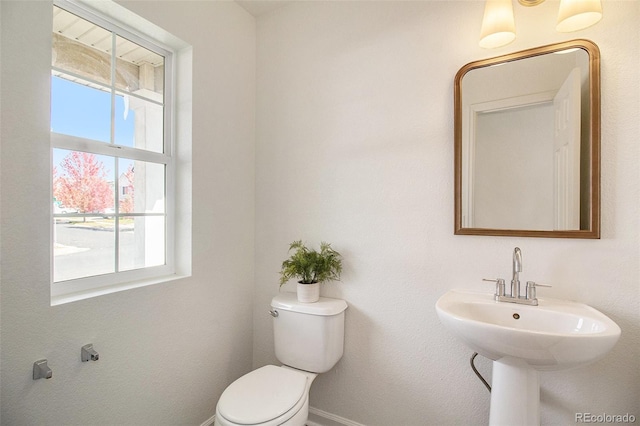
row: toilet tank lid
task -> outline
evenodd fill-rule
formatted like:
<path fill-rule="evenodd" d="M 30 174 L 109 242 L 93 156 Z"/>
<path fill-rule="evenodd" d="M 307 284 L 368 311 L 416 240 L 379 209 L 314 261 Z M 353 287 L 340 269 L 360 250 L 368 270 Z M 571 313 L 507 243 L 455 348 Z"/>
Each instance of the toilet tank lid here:
<path fill-rule="evenodd" d="M 322 297 L 321 296 L 318 302 L 308 303 L 299 302 L 295 293 L 284 293 L 281 293 L 273 298 L 271 304 L 273 308 L 278 309 L 314 315 L 325 316 L 337 315 L 346 310 L 348 306 L 345 300 Z"/>

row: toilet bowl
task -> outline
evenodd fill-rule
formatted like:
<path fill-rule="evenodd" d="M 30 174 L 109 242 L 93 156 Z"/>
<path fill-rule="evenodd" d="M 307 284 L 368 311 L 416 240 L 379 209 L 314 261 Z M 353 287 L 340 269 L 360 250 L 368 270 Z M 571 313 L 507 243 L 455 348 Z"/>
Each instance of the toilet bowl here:
<path fill-rule="evenodd" d="M 225 390 L 218 403 L 216 409 L 215 426 L 237 426 L 241 425 L 272 426 L 282 425 L 293 426 L 303 426 L 308 418 L 309 398 L 309 392 L 311 384 L 317 375 L 313 373 L 297 370 L 284 366 L 267 365 L 251 372 L 235 381 Z"/>
<path fill-rule="evenodd" d="M 317 374 L 326 372 L 333 368 L 343 355 L 344 339 L 344 320 L 347 304 L 344 300 L 321 297 L 318 302 L 310 303 L 299 302 L 294 293 L 282 293 L 272 299 L 270 312 L 273 322 L 275 355 L 284 366 L 268 365 L 257 369 L 241 377 L 228 386 L 221 396 L 216 407 L 215 426 L 276 426 L 280 425 L 293 426 L 303 426 L 308 419 L 309 403 L 309 390 Z"/>

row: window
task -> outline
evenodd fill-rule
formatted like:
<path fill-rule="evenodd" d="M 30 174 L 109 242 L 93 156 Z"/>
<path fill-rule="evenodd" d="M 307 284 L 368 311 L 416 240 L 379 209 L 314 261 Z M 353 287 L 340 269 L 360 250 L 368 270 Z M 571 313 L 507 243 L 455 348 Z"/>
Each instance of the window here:
<path fill-rule="evenodd" d="M 74 4 L 56 0 L 53 11 L 51 106 L 52 181 L 53 223 L 52 242 L 53 262 L 52 297 L 174 274 L 173 244 L 174 163 L 171 125 L 172 121 L 172 53 L 156 44 Z"/>

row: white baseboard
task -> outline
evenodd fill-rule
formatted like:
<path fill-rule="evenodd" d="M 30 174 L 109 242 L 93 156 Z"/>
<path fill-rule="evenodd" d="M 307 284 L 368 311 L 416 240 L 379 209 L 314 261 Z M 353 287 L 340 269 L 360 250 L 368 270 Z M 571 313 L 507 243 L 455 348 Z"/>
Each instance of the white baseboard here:
<path fill-rule="evenodd" d="M 366 426 L 364 425 L 350 420 L 322 410 L 310 406 L 308 420 L 306 424 L 308 426 Z"/>
<path fill-rule="evenodd" d="M 306 422 L 306 426 L 366 426 L 361 424 L 319 409 L 310 406 L 308 421 Z M 200 425 L 201 426 L 213 426 L 215 422 L 215 414 Z"/>
<path fill-rule="evenodd" d="M 208 419 L 199 426 L 213 426 L 215 421 L 215 414 L 210 418 Z"/>

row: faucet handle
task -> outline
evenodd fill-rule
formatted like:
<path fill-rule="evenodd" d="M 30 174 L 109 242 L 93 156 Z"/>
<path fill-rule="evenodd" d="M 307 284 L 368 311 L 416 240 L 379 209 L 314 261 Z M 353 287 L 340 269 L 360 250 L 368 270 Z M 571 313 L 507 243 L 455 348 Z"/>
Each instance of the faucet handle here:
<path fill-rule="evenodd" d="M 493 279 L 486 279 L 486 278 L 482 280 L 488 282 L 494 282 L 496 283 L 495 290 L 495 297 L 497 301 L 499 297 L 501 297 L 505 295 L 505 280 L 501 278 Z"/>
<path fill-rule="evenodd" d="M 532 281 L 527 281 L 526 286 L 526 298 L 531 300 L 536 299 L 536 287 L 545 287 L 550 288 L 553 286 L 542 284 L 536 283 Z"/>

